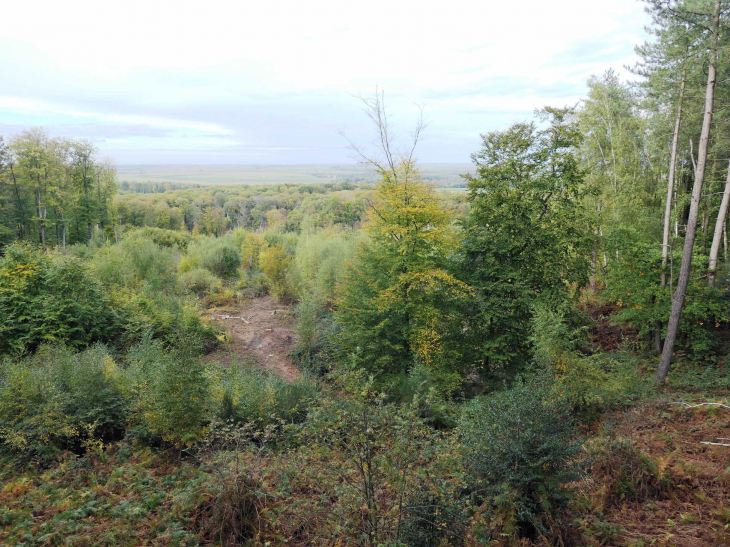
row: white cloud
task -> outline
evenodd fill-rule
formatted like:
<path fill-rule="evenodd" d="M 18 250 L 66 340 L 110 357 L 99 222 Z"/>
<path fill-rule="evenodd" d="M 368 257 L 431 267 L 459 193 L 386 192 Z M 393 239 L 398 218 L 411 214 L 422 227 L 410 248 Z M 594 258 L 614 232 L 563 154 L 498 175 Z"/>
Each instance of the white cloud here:
<path fill-rule="evenodd" d="M 28 0 L 4 5 L 0 41 L 0 70 L 5 75 L 0 115 L 12 117 L 13 124 L 38 124 L 43 115 L 64 124 L 79 120 L 168 129 L 181 134 L 188 130 L 211 138 L 221 136 L 248 146 L 302 148 L 315 158 L 317 145 L 328 150 L 322 157 L 330 158 L 337 141 L 333 125 L 362 132 L 358 103 L 350 95 L 371 94 L 376 84 L 385 89 L 394 111 L 412 112 L 412 102 L 425 103 L 431 123 L 432 142 L 458 118 L 465 131 L 475 135 L 504 122 L 506 115 L 581 96 L 586 76 L 633 62 L 632 47 L 643 39 L 643 27 L 648 21 L 638 0 L 591 2 L 580 0 L 503 2 L 463 0 L 327 0 L 254 2 L 213 0 L 202 3 L 197 0 L 107 2 L 70 0 L 65 2 Z M 443 162 L 436 143 L 421 155 Z M 450 151 L 453 161 L 463 161 L 472 150 Z M 492 117 L 473 116 L 473 109 L 482 109 Z M 340 158 L 348 157 L 341 142 Z"/>

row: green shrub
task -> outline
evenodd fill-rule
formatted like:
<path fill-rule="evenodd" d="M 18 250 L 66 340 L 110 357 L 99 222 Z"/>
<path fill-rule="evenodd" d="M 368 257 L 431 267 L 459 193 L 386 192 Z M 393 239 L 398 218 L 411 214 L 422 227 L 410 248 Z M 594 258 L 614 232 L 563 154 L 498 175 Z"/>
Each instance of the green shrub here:
<path fill-rule="evenodd" d="M 140 237 L 151 240 L 156 244 L 162 247 L 167 247 L 171 248 L 175 247 L 183 251 L 186 249 L 192 238 L 189 234 L 183 232 L 153 227 L 145 227 L 138 229 L 132 230 L 123 235 L 123 239 Z"/>
<path fill-rule="evenodd" d="M 121 342 L 128 346 L 138 342 L 144 335 L 151 334 L 156 338 L 163 339 L 168 346 L 175 346 L 179 340 L 194 339 L 200 341 L 203 352 L 212 350 L 219 343 L 218 332 L 214 324 L 202 318 L 198 312 L 197 301 L 168 294 L 149 291 L 141 292 L 130 290 L 116 291 L 112 296 L 120 317 L 122 331 Z"/>
<path fill-rule="evenodd" d="M 587 444 L 587 453 L 591 462 L 591 475 L 596 484 L 600 485 L 601 503 L 602 507 L 620 503 L 625 500 L 638 501 L 655 498 L 663 491 L 667 490 L 670 485 L 670 477 L 667 471 L 661 472 L 656 462 L 636 448 L 629 439 L 618 438 L 612 435 L 607 435 L 593 438 Z"/>
<path fill-rule="evenodd" d="M 65 449 L 80 451 L 92 440 L 109 441 L 122 437 L 128 413 L 128 401 L 124 394 L 121 372 L 103 346 L 95 346 L 78 354 L 63 346 L 42 346 L 33 357 L 17 361 L 4 361 L 0 373 L 0 441 L 4 447 L 26 456 L 44 458 Z"/>
<path fill-rule="evenodd" d="M 157 436 L 165 442 L 180 448 L 194 445 L 204 437 L 210 417 L 210 380 L 203 363 L 197 355 L 195 341 L 188 341 L 176 350 L 165 350 L 162 345 L 147 338 L 130 352 L 129 361 L 127 387 L 134 403 L 133 424 L 148 437 Z"/>
<path fill-rule="evenodd" d="M 324 376 L 329 372 L 337 356 L 337 347 L 335 341 L 338 326 L 334 319 L 328 304 L 319 297 L 319 293 L 310 292 L 304 294 L 302 302 L 296 308 L 297 322 L 296 326 L 297 336 L 297 344 L 292 352 L 293 359 L 299 366 L 317 376 Z"/>
<path fill-rule="evenodd" d="M 324 518 L 320 527 L 328 544 L 351 537 L 353 544 L 382 545 L 457 545 L 458 538 L 464 537 L 464 510 L 458 444 L 452 435 L 443 435 L 427 426 L 419 416 L 418 404 L 405 405 L 387 404 L 385 395 L 373 391 L 373 382 L 357 372 L 351 379 L 356 391 L 348 396 L 323 397 L 301 429 L 300 441 L 306 449 L 304 465 L 320 471 L 316 476 L 317 494 L 311 511 L 316 514 L 322 511 Z"/>
<path fill-rule="evenodd" d="M 222 288 L 222 284 L 221 280 L 208 270 L 201 268 L 195 268 L 180 275 L 179 282 L 183 290 L 193 293 L 200 297 L 210 293 L 218 291 Z"/>
<path fill-rule="evenodd" d="M 276 243 L 266 247 L 260 252 L 259 257 L 261 268 L 267 279 L 272 294 L 278 299 L 282 301 L 290 301 L 296 299 L 298 293 L 296 281 L 293 275 L 294 268 L 292 266 L 292 255 L 287 254 L 284 245 L 280 243 Z"/>
<path fill-rule="evenodd" d="M 239 287 L 252 297 L 259 297 L 268 294 L 269 290 L 269 280 L 263 272 L 254 270 L 246 270 L 243 277 L 240 282 Z"/>
<path fill-rule="evenodd" d="M 540 373 L 548 373 L 555 380 L 554 387 L 557 393 L 567 398 L 573 409 L 585 417 L 592 417 L 602 410 L 624 403 L 634 398 L 647 387 L 647 382 L 639 373 L 636 359 L 626 353 L 588 355 L 581 353 L 580 348 L 586 343 L 585 328 L 571 326 L 566 319 L 565 314 L 538 305 L 534 311 L 532 326 L 533 334 L 530 339 L 533 347 L 534 363 Z"/>
<path fill-rule="evenodd" d="M 285 382 L 277 376 L 240 364 L 235 363 L 221 373 L 215 396 L 218 417 L 222 420 L 231 420 L 238 423 L 255 423 L 261 427 L 282 422 L 294 423 L 303 421 L 318 393 L 316 386 L 304 378 L 293 382 Z"/>
<path fill-rule="evenodd" d="M 466 451 L 466 465 L 472 490 L 482 502 L 488 524 L 483 532 L 490 539 L 502 534 L 513 537 L 550 536 L 550 519 L 556 519 L 570 498 L 566 485 L 580 477 L 576 459 L 580 452 L 580 443 L 570 415 L 570 406 L 565 398 L 555 397 L 552 383 L 538 376 L 524 379 L 517 379 L 513 387 L 508 390 L 476 398 L 466 406 L 460 424 L 460 432 Z"/>
<path fill-rule="evenodd" d="M 20 352 L 33 349 L 43 342 L 60 342 L 79 348 L 97 341 L 106 341 L 113 337 L 118 327 L 118 320 L 101 285 L 80 259 L 54 252 L 45 253 L 28 245 L 17 244 L 9 247 L 0 263 L 0 354 L 10 351 Z"/>
<path fill-rule="evenodd" d="M 220 278 L 228 278 L 236 276 L 241 265 L 241 256 L 235 243 L 229 238 L 215 238 L 209 237 L 195 240 L 189 245 L 187 254 L 181 262 L 180 270 L 184 272 L 199 268 L 204 268 Z"/>
<path fill-rule="evenodd" d="M 135 273 L 135 286 L 146 286 L 155 291 L 174 289 L 175 276 L 179 259 L 177 250 L 158 246 L 153 240 L 144 238 L 140 232 L 134 238 L 130 236 L 121 243 L 126 256 L 133 266 Z"/>

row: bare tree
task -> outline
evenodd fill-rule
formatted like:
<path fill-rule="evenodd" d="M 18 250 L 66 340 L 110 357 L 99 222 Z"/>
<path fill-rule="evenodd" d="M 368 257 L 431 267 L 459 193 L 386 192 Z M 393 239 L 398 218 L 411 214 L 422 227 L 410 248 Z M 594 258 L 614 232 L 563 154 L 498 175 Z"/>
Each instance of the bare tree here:
<path fill-rule="evenodd" d="M 361 164 L 369 165 L 382 175 L 397 181 L 401 175 L 406 183 L 412 174 L 415 160 L 415 151 L 425 127 L 423 108 L 419 106 L 419 115 L 408 146 L 405 150 L 399 151 L 395 149 L 394 137 L 390 125 L 389 117 L 386 107 L 384 91 L 377 88 L 374 97 L 358 97 L 364 105 L 363 110 L 375 126 L 379 153 L 370 152 L 367 148 L 353 141 L 344 132 L 340 131 L 340 135 L 348 141 L 349 147 Z"/>

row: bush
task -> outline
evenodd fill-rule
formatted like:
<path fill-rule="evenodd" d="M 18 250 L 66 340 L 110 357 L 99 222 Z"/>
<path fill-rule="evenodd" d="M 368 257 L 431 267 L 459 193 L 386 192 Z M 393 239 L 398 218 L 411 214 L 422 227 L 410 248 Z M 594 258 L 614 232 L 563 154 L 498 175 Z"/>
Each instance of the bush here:
<path fill-rule="evenodd" d="M 295 299 L 296 295 L 296 290 L 290 276 L 290 270 L 292 263 L 292 256 L 287 254 L 284 247 L 281 243 L 276 243 L 265 248 L 260 253 L 259 258 L 262 270 L 268 279 L 272 294 L 277 298 L 282 301 Z"/>
<path fill-rule="evenodd" d="M 134 395 L 135 425 L 141 426 L 143 431 L 160 438 L 165 442 L 180 448 L 193 446 L 204 437 L 209 420 L 210 396 L 210 382 L 204 364 L 197 355 L 194 340 L 180 345 L 181 349 L 165 351 L 160 344 L 148 339 L 130 352 L 128 390 Z"/>
<path fill-rule="evenodd" d="M 337 356 L 337 347 L 334 340 L 337 329 L 337 325 L 327 303 L 318 298 L 318 293 L 305 293 L 302 301 L 296 309 L 297 322 L 296 326 L 297 336 L 297 344 L 292 352 L 293 359 L 299 366 L 317 376 L 324 376 L 329 372 Z"/>
<path fill-rule="evenodd" d="M 588 355 L 582 354 L 579 350 L 586 342 L 585 329 L 581 327 L 573 327 L 565 320 L 565 313 L 559 312 L 541 306 L 536 307 L 532 324 L 533 335 L 530 339 L 534 353 L 534 363 L 540 373 L 548 373 L 555 381 L 555 391 L 567 398 L 573 409 L 586 417 L 593 417 L 600 411 L 624 403 L 640 394 L 642 390 L 647 387 L 647 381 L 639 374 L 635 358 L 625 353 Z"/>
<path fill-rule="evenodd" d="M 352 378 L 358 390 L 347 397 L 323 398 L 301 430 L 301 441 L 307 448 L 305 466 L 319 471 L 316 475 L 317 493 L 309 511 L 316 515 L 324 510 L 316 504 L 328 504 L 324 518 L 317 531 L 332 544 L 352 538 L 352 544 L 383 545 L 454 545 L 458 538 L 463 538 L 464 513 L 459 494 L 463 487 L 456 440 L 449 435 L 442 435 L 427 426 L 420 418 L 418 404 L 406 405 L 386 404 L 384 395 L 373 391 L 373 383 L 359 374 Z"/>
<path fill-rule="evenodd" d="M 541 378 L 534 377 L 526 379 L 517 379 L 513 387 L 507 390 L 474 399 L 466 407 L 460 423 L 460 434 L 465 446 L 470 485 L 478 500 L 482 501 L 487 523 L 483 532 L 488 539 L 504 535 L 515 538 L 522 537 L 550 536 L 552 519 L 557 519 L 570 498 L 566 485 L 580 477 L 576 459 L 582 449 L 570 415 L 570 408 L 566 399 L 555 397 L 551 383 Z"/>
<path fill-rule="evenodd" d="M 194 293 L 199 297 L 218 291 L 222 288 L 222 284 L 221 280 L 208 270 L 201 268 L 196 268 L 182 274 L 179 278 L 179 282 L 183 290 Z"/>
<path fill-rule="evenodd" d="M 127 346 L 137 343 L 143 336 L 150 334 L 154 337 L 163 340 L 168 346 L 174 346 L 181 340 L 195 339 L 201 343 L 203 351 L 210 351 L 218 344 L 219 340 L 215 325 L 200 317 L 197 311 L 198 305 L 196 301 L 163 293 L 127 291 L 113 293 L 114 303 L 121 318 L 122 335 L 120 340 Z"/>
<path fill-rule="evenodd" d="M 114 337 L 118 327 L 118 320 L 109 303 L 102 286 L 79 259 L 57 253 L 45 253 L 28 245 L 17 244 L 9 247 L 4 257 L 0 261 L 0 354 L 12 351 L 20 352 L 33 349 L 44 342 L 61 342 L 77 348 L 86 346 L 96 341 L 106 341 Z"/>
<path fill-rule="evenodd" d="M 655 498 L 670 486 L 670 478 L 667 471 L 661 472 L 658 465 L 648 456 L 642 453 L 627 439 L 618 438 L 611 436 L 603 436 L 591 440 L 587 445 L 587 452 L 592 462 L 590 472 L 596 484 L 600 485 L 601 509 L 612 503 L 620 503 L 625 500 L 638 501 Z"/>
<path fill-rule="evenodd" d="M 195 241 L 189 245 L 187 254 L 180 263 L 180 272 L 190 271 L 196 268 L 204 268 L 222 279 L 236 276 L 241 263 L 241 258 L 235 243 L 229 238 L 202 238 Z"/>
<path fill-rule="evenodd" d="M 121 372 L 103 346 L 97 346 L 76 354 L 64 346 L 42 346 L 33 357 L 17 361 L 5 361 L 0 372 L 0 441 L 4 447 L 28 457 L 44 458 L 64 450 L 82 451 L 93 441 L 109 441 L 122 438 L 128 413 L 128 399 L 124 396 Z"/>
<path fill-rule="evenodd" d="M 134 236 L 130 235 L 121 244 L 127 258 L 133 266 L 135 274 L 135 286 L 140 287 L 145 286 L 155 291 L 168 290 L 174 288 L 175 278 L 179 257 L 177 250 L 160 246 L 150 239 L 145 238 L 141 232 L 135 232 Z"/>
<path fill-rule="evenodd" d="M 263 239 L 260 235 L 239 229 L 234 232 L 232 236 L 235 243 L 240 250 L 243 262 L 243 268 L 247 270 L 253 270 L 259 268 L 259 253 L 265 244 Z"/>
<path fill-rule="evenodd" d="M 227 370 L 222 370 L 215 396 L 218 417 L 224 421 L 231 420 L 237 423 L 254 423 L 262 427 L 283 422 L 293 423 L 302 422 L 306 417 L 310 407 L 318 395 L 318 391 L 315 385 L 305 379 L 289 383 L 272 374 L 269 374 L 242 364 L 234 363 Z"/>
<path fill-rule="evenodd" d="M 123 239 L 140 237 L 151 240 L 156 244 L 162 247 L 177 248 L 184 251 L 192 239 L 190 235 L 186 233 L 178 231 L 153 227 L 147 227 L 136 229 L 126 233 Z"/>
<path fill-rule="evenodd" d="M 269 288 L 269 280 L 261 271 L 246 270 L 244 276 L 241 280 L 239 287 L 252 297 L 259 297 L 268 294 Z"/>

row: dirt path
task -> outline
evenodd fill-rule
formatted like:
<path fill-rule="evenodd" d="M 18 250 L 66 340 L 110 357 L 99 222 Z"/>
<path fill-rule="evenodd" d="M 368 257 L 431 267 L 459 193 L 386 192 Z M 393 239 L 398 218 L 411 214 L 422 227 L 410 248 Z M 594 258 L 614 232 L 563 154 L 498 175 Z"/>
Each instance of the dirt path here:
<path fill-rule="evenodd" d="M 289 356 L 291 349 L 296 343 L 296 335 L 288 306 L 281 305 L 272 295 L 253 299 L 241 306 L 220 310 L 211 311 L 208 315 L 214 320 L 223 325 L 231 335 L 231 340 L 223 347 L 207 356 L 206 360 L 230 363 L 235 360 L 241 361 L 247 357 L 252 357 L 261 368 L 271 371 L 288 381 L 293 381 L 302 375 Z"/>

